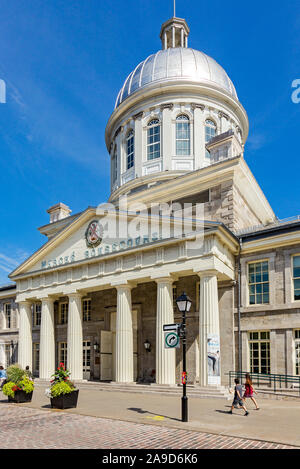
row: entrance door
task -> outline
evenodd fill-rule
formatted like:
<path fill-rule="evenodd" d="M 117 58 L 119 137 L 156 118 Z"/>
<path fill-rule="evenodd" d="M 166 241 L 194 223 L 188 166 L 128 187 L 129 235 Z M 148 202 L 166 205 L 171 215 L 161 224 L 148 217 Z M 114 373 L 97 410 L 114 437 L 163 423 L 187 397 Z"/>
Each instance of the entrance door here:
<path fill-rule="evenodd" d="M 113 380 L 113 373 L 112 352 L 113 349 L 112 338 L 113 335 L 111 331 L 101 331 L 100 336 L 100 381 L 109 381 Z"/>
<path fill-rule="evenodd" d="M 90 378 L 90 368 L 91 350 L 91 342 L 89 341 L 83 341 L 83 379 L 89 380 Z"/>

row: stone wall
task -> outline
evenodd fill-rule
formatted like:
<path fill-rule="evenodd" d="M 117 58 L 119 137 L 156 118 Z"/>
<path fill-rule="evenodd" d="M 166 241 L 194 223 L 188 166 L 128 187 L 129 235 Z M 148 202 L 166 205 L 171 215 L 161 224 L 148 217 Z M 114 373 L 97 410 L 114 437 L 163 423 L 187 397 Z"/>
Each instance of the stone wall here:
<path fill-rule="evenodd" d="M 249 371 L 249 361 L 248 340 L 250 331 L 270 331 L 270 357 L 271 373 L 288 374 L 295 374 L 294 330 L 300 329 L 300 303 L 293 301 L 292 294 L 292 255 L 300 252 L 300 244 L 292 247 L 281 247 L 276 249 L 272 249 L 256 254 L 242 256 L 241 261 L 242 289 L 241 324 L 241 328 L 243 336 L 243 368 L 248 368 L 242 371 Z M 248 261 L 257 261 L 269 259 L 270 303 L 263 305 L 249 305 L 248 301 L 247 272 Z M 235 309 L 235 323 L 237 329 L 237 309 Z"/>
<path fill-rule="evenodd" d="M 233 180 L 229 180 L 210 188 L 210 202 L 205 203 L 204 211 L 206 220 L 213 220 L 223 222 L 230 230 L 235 231 L 252 226 L 259 225 L 261 222 L 249 206 L 246 200 L 242 197 Z"/>

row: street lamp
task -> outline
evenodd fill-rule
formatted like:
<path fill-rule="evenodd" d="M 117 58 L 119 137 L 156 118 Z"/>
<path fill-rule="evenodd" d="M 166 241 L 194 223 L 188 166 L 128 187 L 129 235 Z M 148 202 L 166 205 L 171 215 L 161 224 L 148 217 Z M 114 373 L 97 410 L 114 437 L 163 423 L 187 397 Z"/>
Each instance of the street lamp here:
<path fill-rule="evenodd" d="M 191 305 L 192 303 L 189 297 L 184 293 L 179 297 L 178 297 L 176 301 L 178 309 L 182 314 L 182 322 L 180 330 L 180 335 L 182 339 L 183 349 L 183 361 L 182 382 L 183 386 L 182 407 L 182 421 L 187 423 L 188 419 L 188 399 L 186 393 L 187 372 L 186 371 L 186 313 L 190 311 Z"/>
<path fill-rule="evenodd" d="M 95 353 L 99 353 L 99 345 L 97 341 L 98 340 L 96 340 L 93 347 L 94 347 L 94 349 Z"/>
<path fill-rule="evenodd" d="M 147 352 L 150 352 L 151 350 L 151 345 L 149 341 L 148 340 L 147 338 L 146 341 L 144 343 L 144 347 Z"/>

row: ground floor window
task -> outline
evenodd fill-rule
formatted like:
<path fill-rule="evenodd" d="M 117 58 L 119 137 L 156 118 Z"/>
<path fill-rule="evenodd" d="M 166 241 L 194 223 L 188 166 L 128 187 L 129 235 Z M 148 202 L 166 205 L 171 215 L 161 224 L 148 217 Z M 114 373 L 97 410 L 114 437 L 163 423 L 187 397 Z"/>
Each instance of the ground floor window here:
<path fill-rule="evenodd" d="M 5 318 L 6 328 L 9 329 L 11 328 L 11 305 L 12 304 L 9 303 L 5 304 Z"/>
<path fill-rule="evenodd" d="M 59 345 L 58 353 L 59 363 L 64 363 L 65 367 L 67 367 L 67 342 L 60 342 Z"/>
<path fill-rule="evenodd" d="M 270 374 L 270 331 L 258 331 L 256 332 L 250 332 L 249 335 L 250 364 L 250 372 L 253 373 Z"/>
<path fill-rule="evenodd" d="M 11 344 L 5 344 L 5 359 L 6 367 L 10 366 L 12 363 L 12 349 Z"/>
<path fill-rule="evenodd" d="M 89 378 L 91 361 L 91 342 L 89 341 L 84 341 L 83 344 L 83 371 L 84 377 L 85 379 Z"/>
<path fill-rule="evenodd" d="M 33 346 L 33 370 L 34 374 L 38 374 L 39 370 L 39 343 L 34 343 Z"/>
<path fill-rule="evenodd" d="M 36 326 L 40 326 L 41 324 L 41 303 L 38 303 L 34 304 L 34 311 L 33 324 Z"/>
<path fill-rule="evenodd" d="M 91 300 L 89 299 L 84 299 L 82 304 L 83 316 L 83 321 L 91 321 Z"/>
<path fill-rule="evenodd" d="M 295 369 L 296 375 L 300 375 L 300 330 L 295 330 Z"/>
<path fill-rule="evenodd" d="M 59 314 L 59 323 L 62 324 L 67 324 L 68 318 L 68 303 L 60 303 Z"/>

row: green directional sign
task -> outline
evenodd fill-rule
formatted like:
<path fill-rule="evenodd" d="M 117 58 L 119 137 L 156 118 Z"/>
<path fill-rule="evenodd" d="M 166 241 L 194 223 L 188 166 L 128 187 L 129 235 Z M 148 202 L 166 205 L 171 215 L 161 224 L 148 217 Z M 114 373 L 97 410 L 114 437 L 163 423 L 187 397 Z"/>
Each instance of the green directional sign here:
<path fill-rule="evenodd" d="M 180 348 L 180 339 L 178 334 L 176 333 L 178 332 L 171 331 L 169 332 L 165 332 L 165 348 L 167 349 Z"/>

